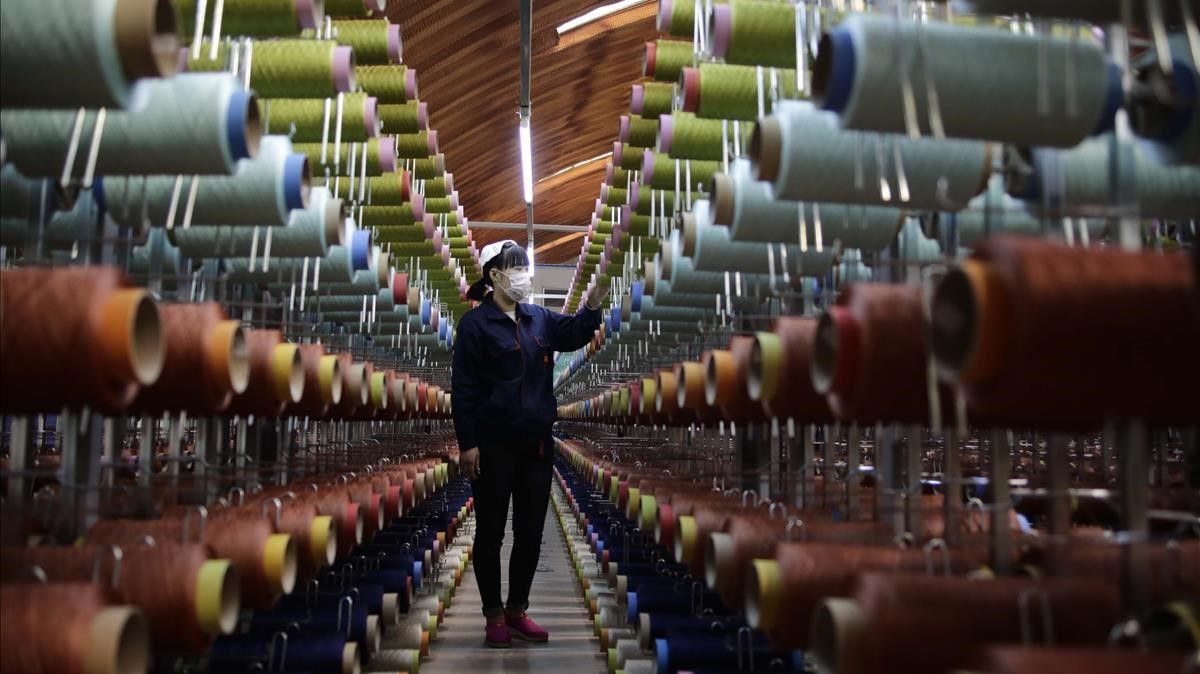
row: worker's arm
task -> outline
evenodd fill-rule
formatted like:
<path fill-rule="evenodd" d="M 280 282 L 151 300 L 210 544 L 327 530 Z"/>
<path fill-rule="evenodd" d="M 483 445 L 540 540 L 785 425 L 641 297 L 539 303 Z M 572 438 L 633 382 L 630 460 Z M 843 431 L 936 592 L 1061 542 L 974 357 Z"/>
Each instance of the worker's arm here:
<path fill-rule="evenodd" d="M 547 316 L 550 323 L 550 339 L 553 350 L 557 352 L 572 352 L 581 348 L 587 344 L 602 321 L 601 307 L 608 294 L 608 286 L 596 286 L 590 290 L 583 305 L 575 315 L 565 315 L 547 311 Z"/>

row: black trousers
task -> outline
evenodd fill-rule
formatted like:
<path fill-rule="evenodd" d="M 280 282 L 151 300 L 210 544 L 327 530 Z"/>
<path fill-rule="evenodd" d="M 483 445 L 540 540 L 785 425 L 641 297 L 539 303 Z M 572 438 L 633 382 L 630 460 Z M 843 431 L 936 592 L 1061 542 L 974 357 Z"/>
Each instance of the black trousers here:
<path fill-rule="evenodd" d="M 534 442 L 510 446 L 480 446 L 480 477 L 472 482 L 477 526 L 474 543 L 473 563 L 482 602 L 483 613 L 488 618 L 497 618 L 505 612 L 516 615 L 528 609 L 530 590 L 539 560 L 543 528 L 549 501 L 552 471 L 552 445 Z M 507 602 L 501 603 L 501 571 L 500 554 L 506 526 L 510 498 L 513 510 L 513 546 L 510 558 L 508 595 Z"/>

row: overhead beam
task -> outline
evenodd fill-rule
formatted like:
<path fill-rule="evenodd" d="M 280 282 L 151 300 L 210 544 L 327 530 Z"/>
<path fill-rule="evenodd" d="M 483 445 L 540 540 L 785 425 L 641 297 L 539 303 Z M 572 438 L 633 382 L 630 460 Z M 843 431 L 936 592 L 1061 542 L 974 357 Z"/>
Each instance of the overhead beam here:
<path fill-rule="evenodd" d="M 472 220 L 468 222 L 468 227 L 472 230 L 481 229 L 522 230 L 527 228 L 527 223 L 521 223 L 484 222 Z M 534 224 L 532 228 L 536 231 L 569 232 L 582 232 L 586 233 L 588 230 L 588 226 L 574 225 Z"/>

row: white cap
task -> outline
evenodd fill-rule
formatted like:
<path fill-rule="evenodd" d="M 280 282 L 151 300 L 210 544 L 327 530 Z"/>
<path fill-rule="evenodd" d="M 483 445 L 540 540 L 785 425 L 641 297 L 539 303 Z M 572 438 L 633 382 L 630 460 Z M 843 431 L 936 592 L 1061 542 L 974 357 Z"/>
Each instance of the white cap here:
<path fill-rule="evenodd" d="M 485 246 L 480 253 L 479 260 L 481 269 L 488 264 L 487 263 L 501 253 L 506 244 L 510 244 L 517 246 L 516 242 L 512 240 L 502 240 Z"/>

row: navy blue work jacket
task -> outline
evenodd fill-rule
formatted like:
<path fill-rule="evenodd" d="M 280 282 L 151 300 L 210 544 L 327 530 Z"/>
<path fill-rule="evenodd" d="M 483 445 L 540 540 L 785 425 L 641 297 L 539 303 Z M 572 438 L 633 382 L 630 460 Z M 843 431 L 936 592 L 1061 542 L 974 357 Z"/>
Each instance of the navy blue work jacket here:
<path fill-rule="evenodd" d="M 516 323 L 498 307 L 489 294 L 479 306 L 467 312 L 459 322 L 454 342 L 452 379 L 453 415 L 459 447 L 464 451 L 476 447 L 548 442 L 557 411 L 557 403 L 553 391 L 554 352 L 573 352 L 588 343 L 601 323 L 602 313 L 584 306 L 573 316 L 561 314 L 533 304 L 516 304 Z"/>

